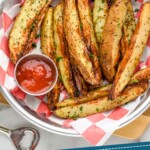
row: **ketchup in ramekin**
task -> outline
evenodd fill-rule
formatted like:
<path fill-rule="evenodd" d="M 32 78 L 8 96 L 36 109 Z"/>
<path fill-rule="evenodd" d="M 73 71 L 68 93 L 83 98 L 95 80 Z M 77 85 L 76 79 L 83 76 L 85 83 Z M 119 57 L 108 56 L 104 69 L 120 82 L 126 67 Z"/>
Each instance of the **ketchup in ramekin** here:
<path fill-rule="evenodd" d="M 16 65 L 15 70 L 15 77 L 19 87 L 26 93 L 32 95 L 43 95 L 49 92 L 54 86 L 56 82 L 58 77 L 58 72 L 55 63 L 48 57 L 44 55 L 40 54 L 30 54 L 21 58 Z"/>

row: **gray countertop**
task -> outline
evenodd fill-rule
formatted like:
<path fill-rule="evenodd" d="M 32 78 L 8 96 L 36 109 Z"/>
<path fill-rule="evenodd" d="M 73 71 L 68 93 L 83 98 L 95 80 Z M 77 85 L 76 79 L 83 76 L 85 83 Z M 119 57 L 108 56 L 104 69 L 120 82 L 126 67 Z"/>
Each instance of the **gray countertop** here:
<path fill-rule="evenodd" d="M 41 139 L 40 137 L 40 141 L 36 149 L 37 150 L 55 150 L 65 148 L 70 148 L 87 147 L 91 146 L 89 143 L 82 138 L 69 137 L 53 134 L 38 128 L 34 126 L 28 122 L 17 113 L 11 108 L 9 107 L 5 107 L 1 105 L 0 108 L 0 125 L 13 129 L 24 126 L 31 126 L 37 128 L 40 133 Z M 117 144 L 130 143 L 144 141 L 148 141 L 149 139 L 150 129 L 150 125 L 148 128 L 141 138 L 134 141 L 117 137 L 115 136 L 111 136 L 109 140 L 104 144 L 106 145 Z M 5 135 L 0 134 L 0 147 L 1 149 L 10 150 L 15 150 L 15 149 L 12 145 L 12 144 L 6 136 L 5 138 Z M 29 137 L 26 138 L 24 144 L 27 145 L 30 143 L 30 140 L 28 139 L 32 138 L 28 135 Z"/>

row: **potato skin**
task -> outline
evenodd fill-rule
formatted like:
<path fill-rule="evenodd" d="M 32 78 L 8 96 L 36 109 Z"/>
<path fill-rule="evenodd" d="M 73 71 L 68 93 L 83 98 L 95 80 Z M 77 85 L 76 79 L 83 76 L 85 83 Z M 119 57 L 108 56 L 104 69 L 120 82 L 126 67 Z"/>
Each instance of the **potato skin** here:
<path fill-rule="evenodd" d="M 129 48 L 127 49 L 122 61 L 121 62 L 119 65 L 117 73 L 114 80 L 112 89 L 110 94 L 110 98 L 113 99 L 115 99 L 123 90 L 130 80 L 134 72 L 134 71 L 138 64 L 141 56 L 143 52 L 147 41 L 150 33 L 150 12 L 149 14 L 150 7 L 150 3 L 145 3 L 142 10 L 139 20 L 134 33 L 131 39 L 131 42 Z"/>
<path fill-rule="evenodd" d="M 24 55 L 28 53 L 32 48 L 32 44 L 35 38 L 37 31 L 46 12 L 49 4 L 51 3 L 51 0 L 41 0 L 43 1 L 38 0 L 32 1 L 34 0 L 26 0 L 18 15 L 19 16 L 17 16 L 11 31 L 9 35 L 9 44 L 10 54 L 10 58 L 14 64 Z"/>
<path fill-rule="evenodd" d="M 91 115 L 102 112 L 107 111 L 132 101 L 143 93 L 145 92 L 148 87 L 148 83 L 147 81 L 143 81 L 138 84 L 132 85 L 127 87 L 122 94 L 112 101 L 113 100 L 108 99 L 108 96 L 106 96 L 99 98 L 95 100 L 90 101 L 86 103 L 70 106 L 62 108 L 56 109 L 54 112 L 55 115 L 62 118 L 66 118 L 76 119 L 81 117 L 85 117 Z"/>
<path fill-rule="evenodd" d="M 120 0 L 116 0 L 109 10 L 103 33 L 103 38 L 100 49 L 100 62 L 102 70 L 106 78 L 111 82 L 112 82 L 116 74 L 116 70 L 115 68 L 118 63 L 118 62 L 120 55 L 119 51 L 120 45 L 120 41 L 122 34 L 122 27 L 125 20 L 126 10 L 126 6 L 124 1 Z"/>

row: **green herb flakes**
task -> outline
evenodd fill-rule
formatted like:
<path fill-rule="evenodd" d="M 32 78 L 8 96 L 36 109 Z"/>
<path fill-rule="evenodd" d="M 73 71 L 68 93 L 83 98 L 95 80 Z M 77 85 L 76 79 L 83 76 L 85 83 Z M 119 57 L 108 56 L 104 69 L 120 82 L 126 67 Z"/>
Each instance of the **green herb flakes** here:
<path fill-rule="evenodd" d="M 35 39 L 38 39 L 40 36 L 40 34 L 36 34 Z"/>
<path fill-rule="evenodd" d="M 62 59 L 64 58 L 62 57 L 57 57 L 56 60 L 58 62 Z"/>
<path fill-rule="evenodd" d="M 83 110 L 83 106 L 82 106 L 79 108 L 81 112 Z"/>
<path fill-rule="evenodd" d="M 33 43 L 32 46 L 32 48 L 36 48 L 37 47 L 36 43 Z"/>

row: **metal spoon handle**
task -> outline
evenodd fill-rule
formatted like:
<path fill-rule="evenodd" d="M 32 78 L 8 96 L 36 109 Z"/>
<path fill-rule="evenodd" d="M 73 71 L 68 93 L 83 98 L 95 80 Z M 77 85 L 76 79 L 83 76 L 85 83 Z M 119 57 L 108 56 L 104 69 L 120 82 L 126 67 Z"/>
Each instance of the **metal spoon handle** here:
<path fill-rule="evenodd" d="M 10 134 L 10 130 L 1 126 L 0 127 L 0 133 L 2 133 L 8 136 L 9 138 Z"/>

